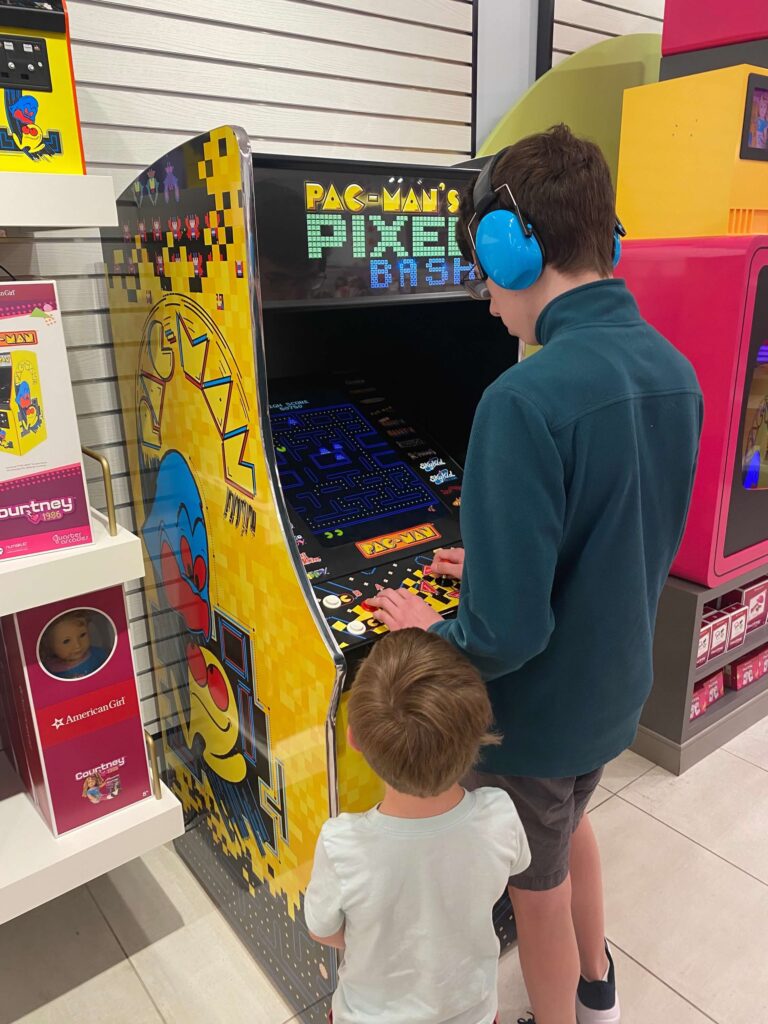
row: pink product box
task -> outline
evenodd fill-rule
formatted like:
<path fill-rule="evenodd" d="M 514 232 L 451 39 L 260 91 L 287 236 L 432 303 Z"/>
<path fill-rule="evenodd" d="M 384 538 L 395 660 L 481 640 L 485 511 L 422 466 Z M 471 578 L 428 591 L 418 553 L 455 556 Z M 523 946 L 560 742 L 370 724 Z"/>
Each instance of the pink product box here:
<path fill-rule="evenodd" d="M 693 691 L 689 719 L 692 721 L 701 716 L 706 711 L 707 705 L 707 691 L 703 684 L 699 684 Z"/>
<path fill-rule="evenodd" d="M 764 578 L 731 591 L 721 599 L 720 606 L 724 608 L 732 604 L 739 604 L 747 607 L 747 633 L 765 625 L 768 620 L 768 578 Z"/>
<path fill-rule="evenodd" d="M 701 716 L 708 708 L 721 699 L 725 691 L 725 674 L 723 670 L 701 682 L 693 691 L 689 719 L 693 720 Z"/>
<path fill-rule="evenodd" d="M 758 680 L 768 673 L 768 646 L 755 653 L 740 659 L 727 667 L 725 684 L 729 689 L 738 690 Z"/>
<path fill-rule="evenodd" d="M 119 586 L 4 617 L 1 623 L 5 657 L 0 659 L 3 677 L 0 696 L 11 757 L 32 801 L 57 837 L 152 795 L 151 784 L 123 591 Z"/>
<path fill-rule="evenodd" d="M 742 645 L 746 639 L 747 630 L 748 610 L 746 606 L 742 604 L 732 604 L 722 609 L 723 613 L 729 615 L 729 630 L 726 650 L 730 651 Z"/>
<path fill-rule="evenodd" d="M 703 684 L 706 690 L 707 696 L 707 707 L 711 706 L 723 697 L 725 692 L 725 670 L 721 671 L 705 680 Z"/>
<path fill-rule="evenodd" d="M 712 628 L 710 623 L 702 621 L 700 629 L 697 652 L 696 667 L 701 667 L 708 661 L 711 642 Z"/>
<path fill-rule="evenodd" d="M 0 286 L 0 561 L 93 543 L 93 532 L 60 307 L 55 281 L 2 282 Z"/>
<path fill-rule="evenodd" d="M 729 636 L 731 620 L 729 613 L 718 610 L 714 610 L 704 615 L 702 623 L 711 626 L 711 637 L 709 651 L 709 659 L 715 658 L 726 652 Z"/>

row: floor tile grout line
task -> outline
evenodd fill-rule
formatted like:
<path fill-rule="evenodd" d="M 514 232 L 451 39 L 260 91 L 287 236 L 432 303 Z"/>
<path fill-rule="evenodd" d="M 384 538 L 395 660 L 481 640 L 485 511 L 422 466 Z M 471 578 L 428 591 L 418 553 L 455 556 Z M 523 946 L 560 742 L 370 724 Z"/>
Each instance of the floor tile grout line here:
<path fill-rule="evenodd" d="M 126 961 L 129 965 L 158 1015 L 159 1019 L 165 1024 L 170 1024 L 140 974 L 136 968 L 131 957 L 128 953 L 112 925 L 110 921 L 90 887 L 90 883 L 86 883 L 85 887 L 97 910 L 115 939 Z"/>
<path fill-rule="evenodd" d="M 757 763 L 749 758 L 730 750 L 726 747 L 722 747 L 720 750 L 741 761 L 768 773 L 768 769 L 763 765 Z"/>
<path fill-rule="evenodd" d="M 673 986 L 658 975 L 645 964 L 640 961 L 608 936 L 608 942 L 611 947 L 618 950 L 626 957 L 670 991 L 672 992 L 713 1024 L 723 1024 L 708 1013 L 680 992 Z"/>
<path fill-rule="evenodd" d="M 726 864 L 765 887 L 768 888 L 768 882 L 713 850 L 697 840 L 671 825 L 669 823 L 623 797 L 619 797 L 627 806 L 631 807 L 667 828 L 717 859 Z"/>
<path fill-rule="evenodd" d="M 653 763 L 651 763 L 647 769 L 646 769 L 634 779 L 626 783 L 619 789 L 612 794 L 618 796 L 652 771 L 659 766 Z"/>

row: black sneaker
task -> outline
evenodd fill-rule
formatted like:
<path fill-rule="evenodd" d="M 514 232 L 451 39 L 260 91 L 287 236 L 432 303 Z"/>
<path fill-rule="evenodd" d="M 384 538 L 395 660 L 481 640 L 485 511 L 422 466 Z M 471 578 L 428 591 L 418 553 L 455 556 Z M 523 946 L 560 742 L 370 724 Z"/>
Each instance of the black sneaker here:
<path fill-rule="evenodd" d="M 582 977 L 579 982 L 576 1003 L 576 1014 L 578 1024 L 620 1024 L 620 1007 L 616 988 L 614 963 L 607 945 L 606 952 L 609 962 L 609 969 L 607 981 L 588 982 Z"/>
<path fill-rule="evenodd" d="M 535 1019 L 531 1011 L 527 1011 L 529 1015 L 525 1018 L 518 1018 L 517 1024 L 535 1024 Z"/>

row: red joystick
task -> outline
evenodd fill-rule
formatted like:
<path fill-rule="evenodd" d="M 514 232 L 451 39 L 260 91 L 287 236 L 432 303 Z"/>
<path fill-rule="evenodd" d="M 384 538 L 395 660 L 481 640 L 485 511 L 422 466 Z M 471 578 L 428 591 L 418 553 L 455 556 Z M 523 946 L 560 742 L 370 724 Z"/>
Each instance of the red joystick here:
<path fill-rule="evenodd" d="M 368 612 L 374 612 L 377 610 L 370 604 L 366 601 L 364 599 L 361 603 L 360 607 L 364 610 Z"/>

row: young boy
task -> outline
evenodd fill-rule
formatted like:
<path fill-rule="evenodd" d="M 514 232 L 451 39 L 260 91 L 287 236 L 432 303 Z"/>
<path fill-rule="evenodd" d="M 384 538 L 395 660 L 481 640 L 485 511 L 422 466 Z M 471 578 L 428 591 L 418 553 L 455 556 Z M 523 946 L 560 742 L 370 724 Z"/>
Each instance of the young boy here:
<path fill-rule="evenodd" d="M 466 463 L 462 500 L 463 552 L 441 553 L 432 570 L 464 579 L 457 619 L 443 622 L 420 600 L 404 591 L 382 593 L 372 603 L 389 629 L 419 626 L 449 639 L 483 673 L 504 743 L 484 756 L 482 770 L 468 784 L 502 786 L 514 797 L 533 854 L 530 868 L 509 878 L 523 972 L 538 1024 L 616 1024 L 621 1020 L 613 966 L 605 941 L 601 868 L 595 837 L 584 812 L 606 764 L 631 744 L 652 682 L 652 637 L 659 598 L 683 531 L 694 475 L 703 413 L 700 391 L 691 365 L 643 319 L 624 283 L 611 275 L 621 244 L 610 174 L 600 149 L 561 126 L 525 139 L 501 152 L 463 201 L 459 231 L 466 257 L 475 261 L 478 280 L 469 282 L 476 294 L 483 288 L 493 316 L 500 317 L 512 336 L 544 348 L 504 374 L 487 390 L 477 409 Z"/>
<path fill-rule="evenodd" d="M 470 663 L 441 637 L 408 629 L 379 641 L 355 678 L 349 702 L 349 740 L 386 784 L 382 804 L 364 814 L 344 814 L 325 823 L 317 844 L 313 873 L 305 898 L 305 920 L 314 939 L 345 951 L 333 1004 L 333 1024 L 492 1024 L 496 1016 L 498 945 L 491 912 L 511 875 L 526 870 L 530 857 L 526 839 L 510 796 L 498 789 L 482 788 L 469 794 L 458 783 L 476 761 L 481 746 L 499 742 L 489 731 L 493 717 L 485 685 Z"/>

